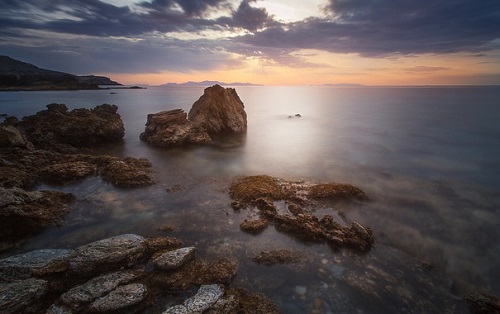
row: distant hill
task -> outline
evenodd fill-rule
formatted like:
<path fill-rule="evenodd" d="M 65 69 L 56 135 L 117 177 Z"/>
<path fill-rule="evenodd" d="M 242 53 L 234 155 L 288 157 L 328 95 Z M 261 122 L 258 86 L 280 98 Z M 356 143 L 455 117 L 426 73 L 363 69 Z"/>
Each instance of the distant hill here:
<path fill-rule="evenodd" d="M 210 81 L 204 80 L 206 81 L 199 82 L 195 82 L 191 81 L 183 83 L 168 83 L 160 85 L 162 87 L 176 86 L 181 87 L 181 86 L 190 87 L 205 87 L 212 86 L 217 84 L 223 86 L 263 86 L 261 85 L 249 83 L 241 83 L 239 82 L 227 83 L 216 81 Z"/>
<path fill-rule="evenodd" d="M 39 68 L 37 66 L 14 59 L 7 56 L 0 55 L 0 90 L 67 90 L 90 89 L 98 89 L 100 85 L 122 85 L 106 77 L 89 75 L 90 76 L 78 76 L 71 74 Z"/>

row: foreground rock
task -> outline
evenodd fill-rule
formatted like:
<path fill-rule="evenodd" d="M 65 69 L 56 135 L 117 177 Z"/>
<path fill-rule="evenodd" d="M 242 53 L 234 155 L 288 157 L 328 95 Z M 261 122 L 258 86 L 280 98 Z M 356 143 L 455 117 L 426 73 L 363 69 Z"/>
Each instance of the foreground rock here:
<path fill-rule="evenodd" d="M 238 179 L 229 187 L 229 193 L 235 201 L 231 204 L 236 211 L 247 206 L 253 206 L 259 209 L 261 220 L 245 220 L 240 226 L 244 231 L 257 232 L 266 226 L 266 221 L 273 223 L 276 228 L 306 241 L 315 242 L 326 242 L 335 249 L 348 248 L 362 252 L 368 251 L 374 243 L 374 238 L 371 229 L 362 226 L 356 222 L 352 222 L 349 228 L 334 219 L 332 215 L 325 215 L 320 219 L 313 215 L 315 205 L 319 206 L 318 202 L 328 202 L 332 203 L 345 202 L 357 202 L 369 200 L 367 196 L 362 190 L 349 184 L 333 183 L 325 183 L 317 184 L 301 182 L 291 182 L 267 176 L 251 176 Z M 288 205 L 288 211 L 279 210 L 275 203 L 284 200 Z"/>
<path fill-rule="evenodd" d="M 145 130 L 140 136 L 141 140 L 158 147 L 164 147 L 177 146 L 187 144 L 206 144 L 212 142 L 212 137 L 219 134 L 244 133 L 247 128 L 247 117 L 244 110 L 244 106 L 234 89 L 230 88 L 225 89 L 219 85 L 215 85 L 205 89 L 204 94 L 193 105 L 188 115 L 181 109 L 170 110 L 148 115 Z"/>
<path fill-rule="evenodd" d="M 261 295 L 233 289 L 225 290 L 222 285 L 228 285 L 237 272 L 237 262 L 225 259 L 206 262 L 195 258 L 193 246 L 170 251 L 156 252 L 178 246 L 180 241 L 173 238 L 154 238 L 146 239 L 136 234 L 125 234 L 89 243 L 72 250 L 61 249 L 39 250 L 17 255 L 0 260 L 0 313 L 136 313 L 147 311 L 173 313 L 202 313 L 254 313 L 257 305 L 264 309 L 275 309 L 265 313 L 278 313 L 276 306 L 268 299 Z M 177 294 L 185 295 L 198 286 L 198 292 L 180 305 L 158 311 L 156 297 L 167 298 Z M 148 267 L 154 262 L 155 256 L 168 256 L 169 252 L 177 261 L 175 267 Z"/>
<path fill-rule="evenodd" d="M 118 107 L 114 105 L 105 104 L 97 106 L 93 109 L 75 109 L 70 112 L 65 104 L 54 104 L 47 105 L 47 110 L 43 110 L 32 116 L 24 117 L 20 124 L 20 128 L 22 128 L 30 141 L 39 147 L 50 145 L 57 143 L 62 143 L 78 147 L 86 147 L 99 144 L 114 142 L 122 139 L 125 133 L 123 121 L 117 112 Z"/>

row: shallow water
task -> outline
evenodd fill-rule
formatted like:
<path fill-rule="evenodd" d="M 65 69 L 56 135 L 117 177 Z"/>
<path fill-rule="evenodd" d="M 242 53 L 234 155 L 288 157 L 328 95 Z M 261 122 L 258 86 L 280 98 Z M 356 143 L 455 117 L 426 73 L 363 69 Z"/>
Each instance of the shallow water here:
<path fill-rule="evenodd" d="M 215 145 L 169 149 L 151 148 L 139 140 L 139 134 L 143 132 L 147 114 L 177 108 L 188 110 L 203 93 L 203 88 L 150 88 L 146 90 L 119 90 L 113 95 L 110 91 L 18 92 L 0 93 L 0 113 L 18 116 L 31 115 L 53 102 L 66 103 L 70 109 L 82 107 L 90 108 L 103 103 L 116 104 L 125 123 L 126 133 L 124 143 L 97 148 L 95 152 L 121 156 L 145 157 L 152 161 L 161 183 L 151 187 L 129 190 L 117 189 L 94 177 L 76 185 L 55 188 L 74 193 L 79 198 L 63 227 L 51 229 L 1 254 L 7 255 L 45 247 L 72 247 L 116 234 L 132 232 L 147 236 L 165 234 L 183 239 L 186 245 L 197 245 L 200 257 L 207 259 L 230 255 L 239 258 L 240 268 L 233 284 L 266 293 L 287 313 L 312 311 L 310 307 L 319 307 L 321 312 L 376 312 L 405 310 L 403 291 L 417 300 L 429 298 L 422 290 L 425 286 L 420 275 L 438 282 L 440 289 L 458 294 L 476 290 L 499 296 L 500 224 L 500 87 L 394 88 L 274 87 L 236 87 L 248 116 L 248 131 L 246 135 L 220 139 Z M 286 179 L 346 182 L 362 188 L 374 200 L 366 205 L 326 209 L 344 212 L 348 218 L 373 229 L 378 243 L 370 253 L 360 256 L 347 252 L 334 252 L 325 245 L 305 244 L 275 230 L 272 226 L 256 237 L 239 231 L 239 223 L 253 213 L 248 210 L 235 213 L 229 206 L 230 200 L 226 189 L 236 176 L 266 174 Z M 297 270 L 281 265 L 269 267 L 255 264 L 249 259 L 262 250 L 282 247 L 307 252 L 311 255 L 310 268 Z M 436 265 L 431 272 L 417 272 L 410 265 L 419 265 L 413 258 Z M 371 294 L 361 290 L 370 288 L 370 282 L 356 282 L 353 278 L 376 281 Z M 167 234 L 157 229 L 163 224 L 175 226 L 174 231 Z M 169 193 L 165 189 L 181 184 L 185 190 Z M 439 305 L 430 312 L 440 312 Z"/>

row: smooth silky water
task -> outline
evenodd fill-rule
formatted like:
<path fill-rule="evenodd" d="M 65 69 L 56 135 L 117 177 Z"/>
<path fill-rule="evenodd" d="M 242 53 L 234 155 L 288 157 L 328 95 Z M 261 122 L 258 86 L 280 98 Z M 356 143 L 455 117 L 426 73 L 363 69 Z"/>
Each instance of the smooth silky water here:
<path fill-rule="evenodd" d="M 408 293 L 416 299 L 426 297 L 412 271 L 415 260 L 434 265 L 429 277 L 446 290 L 458 294 L 479 291 L 499 296 L 500 290 L 500 147 L 500 87 L 362 87 L 356 88 L 324 87 L 236 87 L 248 116 L 248 131 L 245 135 L 219 138 L 214 145 L 162 149 L 149 146 L 139 140 L 139 134 L 143 132 L 147 114 L 177 108 L 187 110 L 203 93 L 203 88 L 182 88 L 177 87 L 136 90 L 91 91 L 0 92 L 0 113 L 22 117 L 44 109 L 48 103 L 64 103 L 70 108 L 91 108 L 103 103 L 117 104 L 127 132 L 122 143 L 95 148 L 94 153 L 148 158 L 153 164 L 160 183 L 150 187 L 134 189 L 118 189 L 94 177 L 70 186 L 40 186 L 36 189 L 55 189 L 71 192 L 79 198 L 63 226 L 49 229 L 0 253 L 2 257 L 39 248 L 69 248 L 122 233 L 136 233 L 145 236 L 173 235 L 198 248 L 198 256 L 206 260 L 228 257 L 239 259 L 239 271 L 231 285 L 265 293 L 287 313 L 307 312 L 316 306 L 324 312 L 345 312 L 357 309 L 366 312 L 398 311 L 402 306 L 388 287 L 375 292 L 379 303 L 342 283 L 342 276 L 349 272 L 362 275 L 366 269 L 376 269 L 380 273 L 401 273 Z M 255 237 L 239 230 L 239 223 L 256 212 L 249 210 L 234 212 L 231 208 L 227 188 L 237 176 L 264 174 L 291 180 L 335 181 L 353 184 L 364 190 L 373 200 L 363 205 L 322 209 L 318 215 L 343 211 L 348 218 L 373 229 L 376 239 L 375 247 L 364 256 L 346 250 L 333 251 L 327 245 L 305 243 L 277 231 L 271 226 Z M 308 268 L 296 269 L 289 265 L 264 266 L 250 260 L 261 251 L 279 248 L 301 250 L 309 256 Z M 174 231 L 165 232 L 158 230 L 161 225 L 173 225 Z M 179 191 L 166 192 L 177 185 L 182 187 Z"/>

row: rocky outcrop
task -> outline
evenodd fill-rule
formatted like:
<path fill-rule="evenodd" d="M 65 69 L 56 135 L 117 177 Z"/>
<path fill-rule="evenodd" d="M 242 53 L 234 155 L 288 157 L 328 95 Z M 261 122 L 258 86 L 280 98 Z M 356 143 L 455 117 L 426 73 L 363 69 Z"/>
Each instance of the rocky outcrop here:
<path fill-rule="evenodd" d="M 320 206 L 319 202 L 328 202 L 332 204 L 342 202 L 356 203 L 368 200 L 368 196 L 360 189 L 348 184 L 330 182 L 332 183 L 293 182 L 263 175 L 240 178 L 234 181 L 229 188 L 230 196 L 235 200 L 231 205 L 236 211 L 248 206 L 253 206 L 259 210 L 260 220 L 245 220 L 239 227 L 246 231 L 259 231 L 255 226 L 265 226 L 267 222 L 272 223 L 278 229 L 303 240 L 311 242 L 325 242 L 334 248 L 348 248 L 362 252 L 369 251 L 374 242 L 374 238 L 371 229 L 363 227 L 358 223 L 353 221 L 349 223 L 345 221 L 336 221 L 332 215 L 326 214 L 320 219 L 313 214 L 315 207 Z M 284 201 L 288 204 L 286 211 L 279 210 L 275 202 Z"/>
<path fill-rule="evenodd" d="M 148 115 L 146 125 L 145 131 L 140 135 L 140 139 L 152 145 L 162 147 L 177 146 L 187 144 L 206 144 L 212 142 L 212 137 L 219 134 L 236 133 L 244 133 L 247 128 L 247 118 L 242 102 L 234 89 L 230 88 L 225 89 L 218 85 L 216 85 L 205 89 L 204 93 L 199 100 L 194 103 L 188 115 L 181 109 L 170 110 Z"/>
<path fill-rule="evenodd" d="M 37 147 L 42 148 L 59 143 L 66 144 L 76 147 L 85 147 L 118 141 L 122 139 L 125 133 L 123 121 L 117 112 L 118 107 L 114 105 L 105 104 L 97 106 L 93 109 L 75 109 L 70 112 L 65 104 L 53 104 L 47 105 L 47 110 L 43 110 L 32 116 L 24 117 L 18 126 L 23 129 L 28 139 Z"/>
<path fill-rule="evenodd" d="M 237 94 L 235 88 L 224 88 L 219 85 L 215 85 L 205 89 L 203 94 L 193 105 L 188 115 L 188 119 L 196 125 L 204 128 L 209 134 L 226 133 L 241 133 L 247 131 L 247 117 L 243 103 Z"/>
<path fill-rule="evenodd" d="M 165 111 L 154 114 L 149 114 L 147 117 L 147 121 L 145 131 L 140 135 L 140 139 L 152 145 L 160 147 L 178 146 L 184 144 L 206 144 L 211 142 L 211 139 L 207 132 L 202 128 L 187 120 L 187 114 L 181 109 L 174 109 L 176 110 Z"/>
<path fill-rule="evenodd" d="M 73 250 L 61 249 L 39 250 L 16 255 L 0 260 L 0 313 L 46 313 L 50 314 L 67 313 L 137 313 L 141 312 L 190 313 L 253 313 L 257 305 L 267 309 L 278 309 L 270 300 L 259 294 L 253 294 L 243 290 L 224 289 L 222 284 L 228 284 L 236 273 L 238 263 L 225 259 L 207 262 L 194 258 L 195 247 L 188 247 L 170 251 L 154 251 L 157 249 L 168 250 L 168 247 L 177 246 L 181 241 L 174 238 L 154 238 L 146 239 L 136 234 L 124 234 L 83 245 Z M 186 295 L 199 286 L 197 293 L 184 301 L 182 305 L 158 309 L 157 297 L 167 298 L 174 294 Z M 159 255 L 164 260 L 175 262 L 175 267 L 157 267 L 155 260 Z M 272 310 L 265 313 L 278 313 Z"/>

